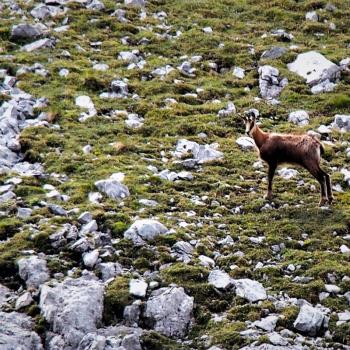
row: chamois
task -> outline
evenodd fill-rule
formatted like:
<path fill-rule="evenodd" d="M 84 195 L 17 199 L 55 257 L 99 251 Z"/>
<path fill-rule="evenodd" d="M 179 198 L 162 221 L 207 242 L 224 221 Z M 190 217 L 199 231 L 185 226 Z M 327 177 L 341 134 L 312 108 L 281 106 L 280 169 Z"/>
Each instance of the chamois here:
<path fill-rule="evenodd" d="M 322 206 L 327 202 L 331 204 L 333 199 L 330 176 L 325 171 L 321 169 L 320 165 L 321 155 L 325 153 L 322 145 L 316 137 L 307 134 L 301 135 L 287 134 L 267 133 L 260 129 L 256 122 L 256 115 L 249 110 L 243 118 L 245 123 L 245 131 L 247 135 L 253 138 L 259 151 L 260 158 L 268 164 L 268 188 L 265 198 L 269 200 L 272 198 L 272 184 L 275 171 L 278 165 L 282 163 L 290 163 L 300 165 L 309 171 L 316 179 L 320 183 L 321 189 L 321 197 L 319 205 Z"/>

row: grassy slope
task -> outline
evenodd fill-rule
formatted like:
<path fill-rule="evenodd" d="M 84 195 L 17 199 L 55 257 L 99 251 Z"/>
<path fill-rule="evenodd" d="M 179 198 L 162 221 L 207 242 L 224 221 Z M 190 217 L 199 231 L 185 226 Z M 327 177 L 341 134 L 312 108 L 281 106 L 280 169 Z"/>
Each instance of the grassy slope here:
<path fill-rule="evenodd" d="M 9 23 L 18 23 L 20 18 L 9 20 L 5 11 L 0 22 L 0 45 L 8 53 L 16 55 L 14 61 L 1 64 L 15 71 L 19 65 L 40 62 L 50 71 L 49 79 L 30 73 L 21 77 L 20 87 L 36 96 L 47 96 L 50 102 L 49 110 L 55 114 L 60 130 L 41 128 L 26 129 L 21 138 L 28 160 L 41 160 L 48 172 L 66 173 L 70 180 L 62 184 L 49 179 L 61 192 L 71 196 L 70 201 L 64 205 L 66 209 L 78 207 L 82 210 L 90 210 L 96 217 L 101 228 L 111 231 L 115 238 L 121 238 L 124 230 L 137 214 L 142 217 L 156 216 L 169 227 L 176 229 L 176 234 L 156 242 L 158 250 L 133 249 L 129 243 L 122 240 L 115 246 L 121 249 L 120 261 L 126 266 L 136 265 L 139 270 L 154 269 L 158 264 L 173 261 L 168 252 L 175 240 L 194 238 L 202 241 L 195 253 L 211 256 L 214 250 L 221 250 L 222 255 L 216 263 L 228 272 L 230 265 L 237 264 L 238 268 L 229 273 L 234 277 L 250 277 L 261 281 L 270 293 L 282 291 L 291 296 L 304 298 L 316 304 L 328 273 L 335 272 L 339 280 L 350 273 L 349 257 L 341 254 L 338 247 L 346 242 L 341 237 L 349 232 L 349 191 L 336 195 L 336 202 L 330 211 L 322 211 L 317 207 L 318 191 L 310 191 L 310 184 L 318 185 L 305 171 L 300 176 L 305 182 L 304 186 L 296 187 L 297 180 L 285 181 L 277 176 L 275 180 L 275 204 L 279 210 L 261 211 L 265 203 L 262 197 L 266 186 L 265 171 L 256 171 L 251 167 L 257 157 L 254 152 L 244 153 L 235 144 L 235 140 L 244 130 L 238 118 L 217 119 L 216 112 L 232 99 L 240 110 L 250 107 L 258 108 L 262 115 L 262 125 L 268 130 L 301 132 L 332 121 L 334 114 L 349 112 L 349 101 L 344 95 L 350 95 L 349 76 L 345 75 L 334 93 L 313 96 L 304 82 L 286 69 L 286 63 L 291 62 L 297 53 L 289 52 L 280 59 L 263 62 L 279 68 L 282 75 L 288 77 L 289 85 L 283 90 L 280 106 L 271 106 L 253 99 L 259 94 L 257 83 L 257 62 L 262 52 L 274 45 L 289 46 L 271 36 L 260 38 L 272 29 L 283 28 L 295 35 L 294 43 L 299 45 L 301 51 L 315 49 L 336 62 L 349 55 L 350 30 L 348 21 L 350 1 L 334 1 L 338 9 L 334 12 L 320 11 L 321 18 L 336 23 L 336 30 L 330 31 L 325 23 L 305 22 L 304 17 L 306 11 L 322 7 L 327 1 L 293 1 L 289 0 L 261 1 L 149 1 L 148 13 L 164 10 L 168 15 L 167 22 L 173 26 L 172 34 L 179 30 L 184 33 L 178 40 L 164 40 L 159 38 L 147 26 L 159 24 L 152 16 L 141 22 L 136 11 L 127 10 L 128 24 L 122 24 L 109 14 L 115 9 L 115 1 L 105 0 L 106 10 L 102 12 L 89 11 L 70 4 L 70 28 L 68 32 L 53 35 L 59 39 L 55 49 L 28 53 L 19 52 L 17 45 L 8 40 Z M 262 309 L 272 305 L 249 306 L 229 295 L 219 295 L 205 283 L 207 271 L 193 263 L 188 266 L 176 264 L 161 273 L 165 283 L 177 282 L 196 298 L 196 325 L 190 337 L 210 332 L 216 342 L 234 346 L 244 343 L 236 333 L 244 327 L 244 320 L 258 318 Z M 154 159 L 154 164 L 160 168 L 181 169 L 172 163 L 162 164 L 160 152 L 164 151 L 169 158 L 179 137 L 203 143 L 197 134 L 204 131 L 208 136 L 205 143 L 218 142 L 225 156 L 222 162 L 205 166 L 196 173 L 194 181 L 170 183 L 151 176 L 145 157 Z M 0 223 L 0 235 L 15 236 L 0 247 L 0 280 L 13 282 L 14 262 L 21 249 L 32 248 L 38 251 L 48 251 L 47 238 L 62 223 L 71 219 L 53 217 L 43 209 L 37 209 L 28 222 L 40 225 L 40 235 L 34 240 L 29 239 L 29 226 L 18 222 L 9 203 L 11 216 Z M 102 207 L 90 205 L 86 195 L 94 189 L 94 182 L 118 171 L 124 172 L 132 196 L 121 206 L 105 198 Z M 198 70 L 195 78 L 186 78 L 175 70 L 164 80 L 141 81 L 142 76 L 165 64 L 179 65 L 181 55 L 203 55 L 203 62 L 194 65 Z M 350 136 L 333 134 L 335 147 L 327 152 L 324 168 L 334 167 L 332 182 L 343 183 L 339 171 L 347 162 L 342 141 L 349 141 Z M 113 78 L 128 78 L 131 91 L 140 95 L 140 100 L 99 100 L 99 92 L 106 91 Z M 149 54 L 144 70 L 126 70 L 123 62 L 117 60 L 118 52 L 134 48 Z M 45 198 L 40 181 L 27 179 L 16 189 L 26 205 L 33 205 Z M 74 104 L 74 98 L 82 93 L 91 96 L 100 114 L 83 124 L 76 121 L 80 112 Z M 121 117 L 112 119 L 104 117 L 113 109 L 125 109 L 145 116 L 145 126 L 137 131 L 126 128 Z M 311 113 L 311 126 L 300 128 L 287 122 L 288 112 L 303 108 Z M 208 62 L 215 62 L 221 67 L 241 66 L 247 70 L 246 79 L 238 80 L 231 73 L 217 74 L 208 69 Z M 282 272 L 291 263 L 300 266 L 294 275 L 315 277 L 312 282 L 302 285 L 291 282 Z M 229 324 L 224 330 L 208 321 L 212 312 L 229 311 Z M 323 303 L 337 312 L 346 308 L 345 298 L 328 298 Z M 161 206 L 140 212 L 139 198 L 156 199 Z M 65 269 L 77 264 L 69 253 L 62 253 L 68 260 L 67 266 L 60 266 L 54 258 L 51 265 L 53 271 Z M 215 243 L 229 233 L 236 243 L 233 247 L 222 249 Z M 190 200 L 193 195 L 208 196 L 207 207 L 196 207 Z M 100 61 L 111 66 L 107 72 L 92 71 L 92 60 Z M 166 97 L 174 97 L 179 103 L 168 110 L 162 109 Z M 278 258 L 271 249 L 270 245 L 284 243 L 286 247 Z M 194 92 L 199 87 L 204 89 L 197 99 L 183 97 L 184 92 Z M 247 237 L 264 235 L 267 239 L 257 247 Z M 253 270 L 258 261 L 270 261 L 273 267 Z M 89 42 L 102 41 L 101 52 L 91 50 Z M 119 40 L 127 35 L 135 45 L 131 47 L 122 45 Z M 58 76 L 59 68 L 68 68 L 71 72 L 66 79 Z M 93 146 L 92 154 L 84 155 L 81 149 L 86 143 Z M 233 215 L 230 210 L 242 205 L 244 215 Z M 340 332 L 338 342 L 349 338 L 349 330 Z M 204 34 L 200 28 L 211 25 L 214 34 Z M 181 220 L 195 224 L 184 229 L 177 226 Z M 143 46 L 136 43 L 144 36 L 152 42 Z M 349 290 L 349 282 L 340 282 L 343 292 Z M 231 255 L 239 249 L 246 255 L 242 258 Z M 62 49 L 71 52 L 71 59 L 61 55 Z M 306 232 L 308 236 L 302 247 L 298 242 Z M 189 218 L 185 213 L 193 209 L 197 215 Z M 221 99 L 222 105 L 212 104 L 210 99 Z M 112 142 L 121 142 L 125 147 L 114 148 Z M 255 47 L 255 54 L 248 53 L 250 43 Z M 77 42 L 87 51 L 81 53 L 76 47 Z M 285 310 L 292 320 L 295 316 L 292 310 Z M 173 79 L 182 79 L 183 83 L 175 85 Z M 50 217 L 49 222 L 38 221 L 43 217 Z M 250 92 L 243 91 L 245 86 L 252 87 Z M 15 233 L 22 224 L 21 233 Z M 201 228 L 195 225 L 203 221 Z"/>

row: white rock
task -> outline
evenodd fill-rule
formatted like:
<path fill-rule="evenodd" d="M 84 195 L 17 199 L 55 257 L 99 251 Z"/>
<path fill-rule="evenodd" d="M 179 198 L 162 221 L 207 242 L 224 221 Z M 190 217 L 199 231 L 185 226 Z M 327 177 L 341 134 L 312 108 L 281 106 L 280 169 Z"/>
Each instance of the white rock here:
<path fill-rule="evenodd" d="M 298 111 L 294 111 L 289 114 L 288 121 L 289 121 L 299 126 L 304 126 L 309 124 L 309 116 L 307 112 L 303 110 L 296 110 Z"/>
<path fill-rule="evenodd" d="M 109 197 L 112 199 L 117 200 L 123 199 L 129 196 L 130 196 L 129 190 L 127 186 L 123 184 L 119 181 L 115 179 L 112 175 L 109 179 L 96 181 L 95 185 L 98 189 L 100 191 L 104 193 Z"/>
<path fill-rule="evenodd" d="M 129 283 L 129 293 L 134 296 L 138 297 L 143 298 L 146 296 L 148 285 L 143 279 L 131 279 Z"/>
<path fill-rule="evenodd" d="M 233 285 L 231 277 L 225 272 L 220 270 L 215 270 L 211 271 L 208 277 L 208 283 L 219 289 L 227 289 Z"/>
<path fill-rule="evenodd" d="M 154 291 L 146 303 L 146 306 L 144 316 L 154 330 L 166 336 L 180 338 L 186 334 L 189 327 L 193 308 L 193 298 L 187 295 L 182 287 L 169 287 L 167 288 L 161 288 Z"/>
<path fill-rule="evenodd" d="M 31 255 L 33 256 L 26 257 L 19 259 L 17 263 L 19 270 L 19 274 L 22 279 L 25 280 L 27 288 L 37 288 L 49 279 L 49 272 L 47 268 L 47 264 L 45 259 L 42 259 L 37 256 Z"/>
<path fill-rule="evenodd" d="M 213 29 L 212 28 L 208 26 L 209 27 L 205 27 L 201 30 L 203 30 L 203 32 L 209 34 L 207 33 L 212 33 L 213 31 Z"/>
<path fill-rule="evenodd" d="M 339 294 L 341 292 L 341 288 L 335 285 L 329 284 L 325 284 L 325 290 L 329 293 Z"/>
<path fill-rule="evenodd" d="M 340 249 L 341 253 L 345 254 L 349 254 L 350 252 L 350 248 L 346 245 L 341 245 Z"/>
<path fill-rule="evenodd" d="M 325 326 L 327 322 L 326 318 L 323 312 L 320 310 L 311 306 L 310 304 L 304 303 L 301 308 L 299 312 L 298 316 L 294 323 L 294 327 L 301 332 L 306 333 L 311 336 L 315 336 L 319 330 Z"/>
<path fill-rule="evenodd" d="M 98 281 L 94 275 L 90 274 L 86 274 L 78 279 L 66 278 L 62 283 L 53 283 L 42 286 L 39 305 L 43 316 L 49 324 L 52 332 L 61 337 L 65 345 L 59 349 L 68 348 L 77 349 L 80 341 L 87 333 L 91 333 L 96 331 L 102 320 L 103 302 L 104 287 L 102 283 Z"/>
<path fill-rule="evenodd" d="M 159 235 L 167 233 L 168 229 L 164 225 L 157 221 L 152 219 L 142 219 L 134 222 L 130 227 L 124 234 L 124 238 L 131 239 L 135 245 L 141 245 L 145 243 L 145 241 L 152 240 L 159 236 Z"/>
<path fill-rule="evenodd" d="M 215 265 L 215 261 L 211 258 L 203 255 L 199 255 L 198 260 L 199 258 L 200 263 L 199 263 L 200 265 L 208 267 L 212 267 L 212 269 Z"/>
<path fill-rule="evenodd" d="M 340 68 L 335 64 L 327 59 L 321 54 L 315 51 L 310 51 L 305 53 L 299 54 L 295 61 L 289 64 L 288 65 L 288 69 L 293 72 L 304 78 L 308 84 L 313 85 L 318 84 L 318 83 L 327 79 L 332 80 L 336 78 L 338 74 Z"/>
<path fill-rule="evenodd" d="M 288 168 L 282 168 L 277 171 L 278 175 L 287 180 L 288 180 L 297 176 L 300 173 L 297 170 Z"/>
<path fill-rule="evenodd" d="M 236 280 L 232 280 L 236 288 L 236 292 L 237 296 L 239 296 L 251 302 L 255 302 L 261 300 L 265 300 L 267 299 L 267 295 L 265 290 L 261 283 L 250 279 L 240 279 Z"/>
<path fill-rule="evenodd" d="M 236 144 L 242 149 L 246 151 L 247 150 L 255 150 L 256 148 L 256 146 L 254 141 L 252 138 L 245 136 L 241 136 L 243 137 L 239 137 L 236 141 Z"/>
<path fill-rule="evenodd" d="M 15 308 L 15 310 L 18 310 L 29 305 L 33 302 L 33 299 L 30 293 L 28 292 L 26 292 L 20 296 L 16 301 Z M 0 338 L 1 340 L 1 335 Z"/>
<path fill-rule="evenodd" d="M 96 249 L 92 251 L 84 254 L 83 257 L 83 261 L 85 266 L 89 268 L 93 268 L 97 262 L 99 255 L 99 253 L 97 249 Z"/>
<path fill-rule="evenodd" d="M 350 130 L 350 115 L 342 115 L 336 114 L 334 117 L 334 123 L 333 121 L 332 127 L 333 127 L 340 130 L 345 132 L 349 132 Z"/>
<path fill-rule="evenodd" d="M 319 18 L 317 12 L 315 11 L 310 11 L 305 14 L 305 19 L 311 21 L 317 22 Z"/>
<path fill-rule="evenodd" d="M 243 68 L 239 67 L 235 66 L 237 67 L 234 67 L 232 75 L 238 78 L 241 79 L 243 79 L 245 76 L 245 70 Z"/>
<path fill-rule="evenodd" d="M 34 332 L 34 328 L 35 324 L 31 317 L 28 316 L 23 313 L 13 312 L 6 312 L 0 311 L 0 332 L 1 348 L 4 350 L 43 350 L 42 342 L 38 334 Z"/>
<path fill-rule="evenodd" d="M 266 317 L 261 319 L 262 320 L 256 321 L 253 324 L 253 325 L 264 330 L 268 332 L 272 332 L 275 328 L 279 317 L 275 315 L 270 315 Z"/>

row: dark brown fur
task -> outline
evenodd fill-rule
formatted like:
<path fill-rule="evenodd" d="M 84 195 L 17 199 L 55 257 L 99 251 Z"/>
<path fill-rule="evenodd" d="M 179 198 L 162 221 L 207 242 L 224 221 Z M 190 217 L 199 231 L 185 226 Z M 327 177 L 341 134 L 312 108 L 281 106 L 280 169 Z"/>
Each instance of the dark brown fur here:
<path fill-rule="evenodd" d="M 307 135 L 280 134 L 268 133 L 263 132 L 256 123 L 254 117 L 245 117 L 246 131 L 254 140 L 258 148 L 261 159 L 265 161 L 269 166 L 268 175 L 268 190 L 266 196 L 269 200 L 272 196 L 272 182 L 277 166 L 282 163 L 288 163 L 300 165 L 309 171 L 317 180 L 320 184 L 321 188 L 321 196 L 320 205 L 324 205 L 327 201 L 330 205 L 333 199 L 330 176 L 325 171 L 321 169 L 320 164 L 321 156 L 324 152 L 323 146 L 315 137 Z"/>

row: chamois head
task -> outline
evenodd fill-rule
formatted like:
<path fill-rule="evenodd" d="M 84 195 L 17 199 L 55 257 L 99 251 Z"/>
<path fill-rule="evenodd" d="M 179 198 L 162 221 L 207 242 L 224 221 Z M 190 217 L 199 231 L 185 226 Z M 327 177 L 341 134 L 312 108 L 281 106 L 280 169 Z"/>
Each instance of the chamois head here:
<path fill-rule="evenodd" d="M 250 111 L 245 112 L 244 116 L 242 117 L 244 121 L 245 125 L 245 133 L 249 136 L 251 137 L 251 133 L 256 125 L 256 115 L 253 111 L 249 110 Z"/>

